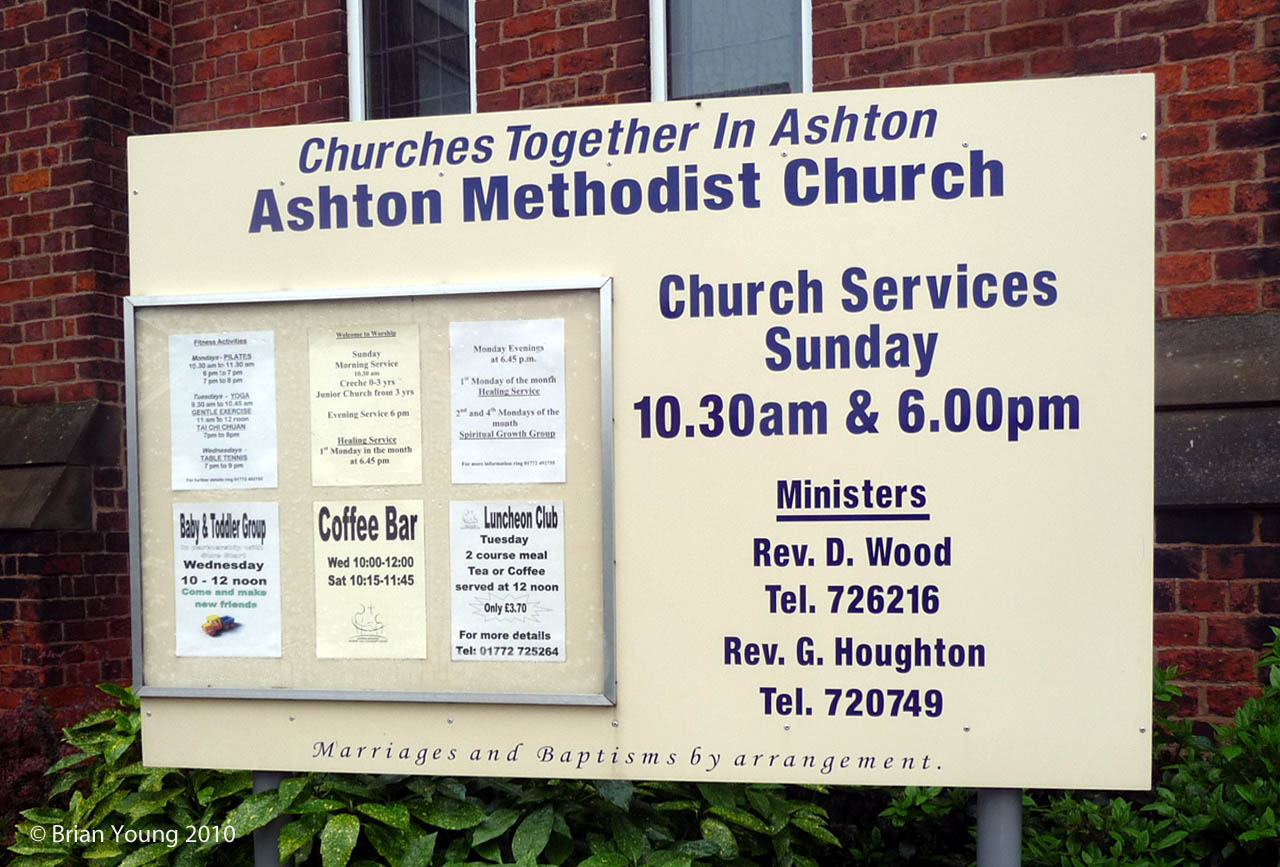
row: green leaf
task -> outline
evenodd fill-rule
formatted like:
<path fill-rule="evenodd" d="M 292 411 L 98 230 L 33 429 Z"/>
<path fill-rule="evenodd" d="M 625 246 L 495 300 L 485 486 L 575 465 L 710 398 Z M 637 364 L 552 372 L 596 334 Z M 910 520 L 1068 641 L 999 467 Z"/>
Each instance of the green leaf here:
<path fill-rule="evenodd" d="M 699 783 L 696 787 L 708 804 L 713 806 L 732 807 L 736 805 L 735 788 L 734 784 L 718 783 Z"/>
<path fill-rule="evenodd" d="M 663 802 L 655 805 L 655 809 L 661 811 L 672 811 L 689 810 L 697 812 L 702 808 L 699 802 L 691 800 L 676 800 Z"/>
<path fill-rule="evenodd" d="M 295 805 L 291 808 L 291 812 L 302 814 L 303 813 L 323 813 L 343 809 L 346 805 L 342 802 L 334 799 L 318 798 L 312 798 Z"/>
<path fill-rule="evenodd" d="M 8 850 L 20 855 L 32 855 L 58 853 L 65 858 L 67 850 L 65 846 L 52 844 L 47 842 L 37 843 L 20 836 L 15 844 Z"/>
<path fill-rule="evenodd" d="M 395 829 L 374 823 L 365 823 L 362 827 L 362 832 L 378 854 L 389 864 L 397 864 L 402 860 L 404 843 L 402 834 L 398 833 Z"/>
<path fill-rule="evenodd" d="M 401 831 L 408 831 L 410 824 L 410 815 L 407 807 L 402 804 L 386 804 L 370 802 L 359 805 L 356 809 L 360 812 Z"/>
<path fill-rule="evenodd" d="M 91 757 L 90 754 L 83 752 L 76 752 L 60 759 L 48 768 L 45 775 L 53 775 L 82 762 Z"/>
<path fill-rule="evenodd" d="M 117 699 L 120 704 L 125 707 L 135 709 L 140 706 L 140 701 L 131 688 L 109 683 L 97 684 L 97 689 Z"/>
<path fill-rule="evenodd" d="M 324 825 L 324 816 L 320 813 L 310 813 L 284 825 L 281 829 L 279 839 L 279 858 L 283 862 L 311 841 Z"/>
<path fill-rule="evenodd" d="M 359 836 L 360 830 L 360 819 L 351 813 L 340 813 L 332 816 L 326 824 L 320 835 L 320 853 L 323 867 L 346 867 Z"/>
<path fill-rule="evenodd" d="M 202 849 L 190 846 L 185 846 L 178 850 L 174 863 L 174 867 L 203 867 L 207 862 L 207 852 Z"/>
<path fill-rule="evenodd" d="M 413 837 L 405 848 L 405 853 L 399 867 L 427 867 L 431 860 L 438 835 L 434 832 L 429 834 L 419 834 Z"/>
<path fill-rule="evenodd" d="M 225 824 L 234 828 L 236 838 L 245 837 L 253 831 L 266 825 L 281 814 L 276 791 L 272 790 L 252 794 L 226 816 Z"/>
<path fill-rule="evenodd" d="M 119 867 L 140 867 L 165 857 L 172 850 L 167 842 L 162 841 L 155 843 L 149 844 L 132 852 L 120 862 Z"/>
<path fill-rule="evenodd" d="M 598 853 L 580 862 L 578 867 L 630 867 L 630 862 L 623 856 L 616 853 Z"/>
<path fill-rule="evenodd" d="M 618 814 L 611 818 L 611 829 L 614 841 L 620 853 L 627 857 L 632 863 L 637 863 L 644 856 L 645 844 L 645 835 L 632 824 L 625 815 Z"/>
<path fill-rule="evenodd" d="M 285 777 L 280 783 L 277 789 L 277 795 L 281 811 L 287 811 L 293 803 L 310 782 L 310 776 Z"/>
<path fill-rule="evenodd" d="M 521 861 L 539 856 L 546 846 L 551 832 L 554 816 L 554 811 L 551 805 L 547 805 L 530 814 L 517 827 L 512 840 L 512 852 L 515 859 Z"/>
<path fill-rule="evenodd" d="M 671 850 L 661 850 L 651 853 L 645 864 L 649 867 L 691 867 L 692 859 L 687 855 Z"/>
<path fill-rule="evenodd" d="M 65 855 L 57 855 L 43 854 L 41 855 L 26 855 L 13 859 L 10 863 L 10 867 L 62 867 L 66 864 Z"/>
<path fill-rule="evenodd" d="M 477 805 L 460 801 L 447 797 L 439 797 L 419 812 L 420 817 L 428 824 L 448 830 L 464 830 L 481 824 L 485 818 L 484 810 Z"/>
<path fill-rule="evenodd" d="M 808 816 L 798 815 L 790 820 L 793 825 L 800 828 L 816 838 L 830 844 L 839 846 L 839 841 L 822 823 Z"/>
<path fill-rule="evenodd" d="M 738 849 L 735 837 L 727 825 L 714 818 L 709 817 L 702 820 L 700 827 L 703 838 L 715 846 L 721 858 L 731 860 L 737 857 Z"/>
<path fill-rule="evenodd" d="M 120 802 L 116 809 L 135 821 L 144 817 L 161 813 L 165 805 L 179 792 L 175 789 L 158 792 L 146 792 L 140 791 L 129 795 Z"/>
<path fill-rule="evenodd" d="M 81 857 L 87 860 L 100 860 L 120 857 L 124 855 L 124 849 L 118 844 L 110 840 L 104 840 L 103 842 L 94 844 L 84 849 L 81 853 Z"/>
<path fill-rule="evenodd" d="M 520 817 L 520 813 L 514 809 L 502 808 L 491 812 L 482 824 L 475 828 L 472 839 L 472 846 L 479 845 L 500 836 L 513 826 Z"/>
<path fill-rule="evenodd" d="M 754 815 L 744 810 L 734 807 L 722 807 L 714 806 L 708 811 L 714 815 L 732 822 L 757 833 L 770 834 L 770 828 L 764 822 Z"/>
<path fill-rule="evenodd" d="M 501 844 L 499 840 L 490 840 L 486 842 L 478 844 L 473 844 L 472 851 L 480 857 L 496 864 L 502 862 Z"/>
<path fill-rule="evenodd" d="M 66 812 L 62 810 L 51 808 L 34 808 L 21 811 L 20 815 L 38 824 L 64 824 L 66 819 Z"/>
<path fill-rule="evenodd" d="M 623 810 L 628 810 L 634 793 L 634 785 L 630 781 L 620 780 L 602 780 L 595 783 L 596 790 L 604 799 Z"/>

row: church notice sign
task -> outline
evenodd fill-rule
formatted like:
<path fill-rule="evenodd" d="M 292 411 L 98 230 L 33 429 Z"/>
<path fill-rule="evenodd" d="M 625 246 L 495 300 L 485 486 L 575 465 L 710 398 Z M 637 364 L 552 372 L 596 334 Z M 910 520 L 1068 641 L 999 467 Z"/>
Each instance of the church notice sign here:
<path fill-rule="evenodd" d="M 144 663 L 140 673 L 148 762 L 345 772 L 981 787 L 1147 788 L 1150 782 L 1154 81 L 1148 74 L 699 100 L 140 137 L 130 141 L 131 290 L 138 321 L 141 454 Z M 250 335 L 274 330 L 277 380 L 248 388 L 255 413 L 275 399 L 282 430 L 313 430 L 279 444 L 282 659 L 185 658 L 172 653 L 172 502 L 273 499 L 167 485 L 169 428 L 166 370 L 215 351 L 187 345 L 168 362 L 170 335 Z M 191 484 L 239 485 L 266 434 L 244 442 L 246 468 L 229 472 L 181 458 Z M 407 452 L 352 467 L 381 436 L 422 454 L 420 482 Z M 197 399 L 235 400 L 218 386 L 179 381 L 175 418 Z M 414 412 L 420 432 L 402 431 L 360 412 Z M 374 374 L 418 396 L 316 395 L 377 388 Z M 227 690 L 255 713 L 188 692 L 197 683 Z M 372 574 L 413 577 L 414 584 L 369 585 Z M 265 370 L 269 350 L 261 342 L 245 351 Z"/>

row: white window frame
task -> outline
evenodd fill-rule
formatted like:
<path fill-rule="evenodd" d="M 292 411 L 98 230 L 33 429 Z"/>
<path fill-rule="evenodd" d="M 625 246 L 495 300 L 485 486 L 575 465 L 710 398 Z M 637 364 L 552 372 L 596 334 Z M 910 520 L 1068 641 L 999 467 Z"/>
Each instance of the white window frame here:
<path fill-rule="evenodd" d="M 366 0 L 349 0 L 347 7 L 348 89 L 349 97 L 349 119 L 353 121 L 369 120 L 365 84 L 365 40 L 364 25 Z M 469 63 L 469 113 L 477 114 L 476 36 L 475 0 L 467 0 L 468 30 L 470 40 Z"/>
<path fill-rule="evenodd" d="M 651 102 L 668 102 L 667 36 L 667 0 L 649 0 L 650 30 Z M 801 51 L 802 93 L 811 93 L 813 89 L 813 63 L 812 0 L 799 0 L 801 17 Z"/>

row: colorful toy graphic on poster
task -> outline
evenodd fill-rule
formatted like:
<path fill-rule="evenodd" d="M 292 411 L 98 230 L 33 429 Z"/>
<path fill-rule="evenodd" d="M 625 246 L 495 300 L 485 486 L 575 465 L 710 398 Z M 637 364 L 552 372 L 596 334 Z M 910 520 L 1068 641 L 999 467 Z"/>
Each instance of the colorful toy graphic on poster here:
<path fill-rule="evenodd" d="M 176 652 L 178 656 L 234 657 L 281 657 L 281 634 L 279 528 L 277 503 L 178 503 L 173 505 Z"/>

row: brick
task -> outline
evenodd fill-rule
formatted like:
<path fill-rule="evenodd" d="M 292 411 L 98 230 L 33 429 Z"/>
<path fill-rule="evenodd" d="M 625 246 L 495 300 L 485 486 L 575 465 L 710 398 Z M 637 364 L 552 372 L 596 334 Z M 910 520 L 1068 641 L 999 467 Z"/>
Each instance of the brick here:
<path fill-rule="evenodd" d="M 955 34 L 963 32 L 965 28 L 965 14 L 963 9 L 953 8 L 943 10 L 934 14 L 931 18 L 931 34 L 935 36 L 942 36 Z"/>
<path fill-rule="evenodd" d="M 1185 66 L 1188 91 L 1194 91 L 1225 87 L 1231 84 L 1231 60 L 1222 56 L 1190 62 Z"/>
<path fill-rule="evenodd" d="M 44 17 L 44 4 L 39 2 L 31 2 L 11 8 L 5 11 L 3 21 L 5 29 L 15 29 Z"/>
<path fill-rule="evenodd" d="M 516 90 L 506 90 L 487 94 L 477 100 L 479 112 L 487 112 L 513 110 L 519 108 L 520 92 Z"/>
<path fill-rule="evenodd" d="M 1058 46 L 1064 43 L 1064 28 L 1060 22 L 1044 22 L 991 33 L 989 38 L 992 55 L 1010 54 L 1036 48 Z"/>
<path fill-rule="evenodd" d="M 303 5 L 302 0 L 282 0 L 282 2 L 276 2 L 261 6 L 259 11 L 261 24 L 267 26 L 303 17 Z"/>
<path fill-rule="evenodd" d="M 1208 0 L 1178 0 L 1178 2 L 1164 3 L 1153 6 L 1143 6 L 1122 11 L 1121 16 L 1121 34 L 1125 36 L 1151 32 L 1165 32 L 1193 27 L 1208 21 Z"/>
<path fill-rule="evenodd" d="M 588 49 L 559 56 L 556 63 L 557 73 L 562 76 L 570 76 L 591 71 L 598 71 L 610 68 L 613 64 L 614 49 L 611 45 L 599 48 Z"/>
<path fill-rule="evenodd" d="M 1280 248 L 1268 247 L 1243 250 L 1226 251 L 1215 254 L 1215 273 L 1220 279 L 1233 280 L 1245 280 L 1263 277 L 1272 277 L 1280 275 Z"/>
<path fill-rule="evenodd" d="M 862 27 L 848 27 L 841 29 L 829 31 L 814 35 L 813 42 L 813 53 L 815 58 L 822 58 L 845 54 L 861 50 L 862 46 Z M 843 69 L 843 56 L 840 63 Z"/>
<path fill-rule="evenodd" d="M 234 33 L 228 35 L 211 39 L 205 41 L 204 46 L 205 57 L 214 58 L 236 52 L 240 52 L 245 50 L 247 46 L 247 33 Z"/>
<path fill-rule="evenodd" d="M 1280 614 L 1280 581 L 1265 581 L 1258 584 L 1257 608 L 1259 612 L 1271 614 Z"/>
<path fill-rule="evenodd" d="M 1168 182 L 1171 187 L 1182 187 L 1242 180 L 1250 180 L 1254 178 L 1258 161 L 1256 155 L 1249 153 L 1221 153 L 1181 160 L 1171 161 L 1168 165 Z"/>
<path fill-rule="evenodd" d="M 1280 627 L 1280 617 L 1247 617 L 1226 615 L 1209 617 L 1207 623 L 1207 645 L 1214 646 L 1244 648 L 1255 648 L 1271 642 L 1273 638 L 1272 627 Z"/>
<path fill-rule="evenodd" d="M 1175 94 L 1170 97 L 1167 121 L 1176 124 L 1223 118 L 1256 112 L 1258 105 L 1258 94 L 1255 87 L 1238 87 L 1190 94 Z"/>
<path fill-rule="evenodd" d="M 1253 47 L 1253 32 L 1248 26 L 1241 24 L 1230 24 L 1168 34 L 1165 38 L 1164 52 L 1166 60 L 1179 60 L 1234 52 Z"/>
<path fill-rule="evenodd" d="M 512 15 L 513 9 L 513 0 L 475 0 L 475 18 L 477 23 L 492 21 L 499 21 Z"/>
<path fill-rule="evenodd" d="M 1162 666 L 1176 665 L 1182 673 L 1179 677 L 1186 680 L 1225 683 L 1250 683 L 1254 677 L 1253 670 L 1254 652 L 1246 650 L 1178 649 L 1174 650 L 1162 650 L 1157 653 L 1157 663 Z"/>
<path fill-rule="evenodd" d="M 561 8 L 558 13 L 560 26 L 565 27 L 607 19 L 613 16 L 613 5 L 611 0 L 586 0 L 586 2 L 579 2 Z"/>
<path fill-rule="evenodd" d="M 988 30 L 998 27 L 1003 23 L 1004 5 L 1000 2 L 991 2 L 972 6 L 968 9 L 968 26 L 970 30 Z"/>
<path fill-rule="evenodd" d="M 1245 548 L 1233 548 L 1217 551 L 1208 558 L 1209 573 L 1213 577 L 1236 579 L 1245 578 L 1280 579 L 1280 546 L 1254 546 Z"/>
<path fill-rule="evenodd" d="M 477 69 L 498 69 L 512 66 L 522 61 L 530 59 L 531 40 L 522 40 L 514 42 L 506 42 L 482 48 L 477 51 Z"/>
<path fill-rule="evenodd" d="M 570 29 L 538 34 L 530 38 L 527 43 L 513 43 L 528 48 L 522 48 L 523 56 L 516 59 L 526 59 L 531 56 L 536 57 L 558 54 L 577 49 L 582 48 L 584 44 L 584 32 L 582 28 Z"/>
<path fill-rule="evenodd" d="M 925 65 L 936 66 L 948 65 L 958 61 L 982 58 L 985 52 L 985 36 L 968 34 L 948 39 L 934 40 L 919 47 L 920 62 Z"/>
<path fill-rule="evenodd" d="M 1219 124 L 1215 137 L 1215 141 L 1219 149 L 1262 148 L 1280 143 L 1280 114 L 1274 114 L 1243 121 Z"/>
<path fill-rule="evenodd" d="M 1230 212 L 1232 208 L 1231 188 L 1224 186 L 1191 190 L 1188 195 L 1188 215 L 1193 217 L 1216 216 L 1224 215 Z"/>
<path fill-rule="evenodd" d="M 1280 51 L 1272 51 L 1253 55 L 1237 56 L 1235 60 L 1235 83 L 1267 83 L 1269 89 L 1273 92 L 1277 91 L 1276 80 L 1280 78 Z M 1274 111 L 1280 110 L 1280 105 L 1268 102 L 1268 110 Z"/>
<path fill-rule="evenodd" d="M 258 28 L 249 33 L 248 43 L 251 48 L 261 48 L 289 40 L 294 38 L 294 23 L 290 21 L 285 21 L 271 26 Z M 299 32 L 299 36 L 305 35 Z"/>
<path fill-rule="evenodd" d="M 1206 700 L 1209 713 L 1223 717 L 1232 716 L 1247 700 L 1261 696 L 1263 690 L 1258 686 L 1208 686 L 1206 690 Z"/>
<path fill-rule="evenodd" d="M 1222 611 L 1226 609 L 1226 588 L 1220 583 L 1211 581 L 1189 580 L 1178 581 L 1178 602 L 1180 610 L 1194 612 Z"/>
<path fill-rule="evenodd" d="M 1253 541 L 1254 512 L 1245 510 L 1181 509 L 1163 509 L 1156 512 L 1156 539 L 1157 543 L 1243 544 Z"/>
<path fill-rule="evenodd" d="M 1192 223 L 1186 222 L 1170 225 L 1166 231 L 1166 247 L 1171 251 L 1203 250 L 1226 247 L 1242 247 L 1257 243 L 1257 223 L 1255 219 L 1235 219 Z"/>
<path fill-rule="evenodd" d="M 639 39 L 643 41 L 647 38 L 647 22 L 643 31 L 638 31 L 633 21 L 611 21 L 591 25 L 585 28 L 585 45 L 592 47 L 607 45 L 618 45 Z M 575 33 L 576 29 L 561 32 Z M 645 47 L 647 52 L 647 41 Z"/>
<path fill-rule="evenodd" d="M 1155 646 L 1162 647 L 1195 646 L 1199 643 L 1200 621 L 1198 617 L 1186 615 L 1168 615 L 1163 614 L 1155 616 L 1153 629 Z"/>
<path fill-rule="evenodd" d="M 825 5 L 814 4 L 812 26 L 815 34 L 827 30 L 843 27 L 848 21 L 845 7 L 843 3 L 832 3 Z"/>
<path fill-rule="evenodd" d="M 1154 552 L 1153 572 L 1155 578 L 1190 578 L 1199 577 L 1201 570 L 1201 554 L 1199 548 L 1158 548 Z"/>
<path fill-rule="evenodd" d="M 1039 0 L 1008 0 L 1005 4 L 1005 17 L 1006 23 L 1013 24 L 1037 19 L 1041 17 L 1041 12 Z"/>
<path fill-rule="evenodd" d="M 947 70 L 943 69 L 918 69 L 885 76 L 884 84 L 888 87 L 903 87 L 936 85 L 948 83 L 949 77 Z"/>
<path fill-rule="evenodd" d="M 1081 73 L 1097 73 L 1152 65 L 1160 58 L 1161 48 L 1160 39 L 1153 37 L 1141 37 L 1134 39 L 1080 47 L 1077 52 L 1077 70 Z"/>
<path fill-rule="evenodd" d="M 1243 213 L 1280 210 L 1280 179 L 1257 184 L 1241 184 L 1237 187 L 1234 202 L 1235 211 Z"/>
<path fill-rule="evenodd" d="M 1216 10 L 1218 20 L 1222 20 L 1246 18 L 1254 18 L 1273 13 L 1277 10 L 1272 0 L 1216 0 Z"/>
<path fill-rule="evenodd" d="M 606 74 L 605 83 L 605 91 L 609 93 L 618 94 L 631 91 L 646 93 L 649 83 L 649 70 L 641 65 L 617 70 Z"/>
<path fill-rule="evenodd" d="M 1083 15 L 1071 18 L 1067 23 L 1072 42 L 1076 45 L 1085 45 L 1102 40 L 1114 39 L 1118 33 L 1117 18 L 1113 11 L 1099 14 Z"/>
<path fill-rule="evenodd" d="M 866 25 L 864 33 L 865 46 L 870 49 L 898 43 L 897 30 L 897 22 L 889 20 L 871 23 Z"/>
<path fill-rule="evenodd" d="M 1026 60 L 1021 58 L 1007 58 L 961 65 L 954 70 L 954 79 L 956 83 L 987 81 L 1012 80 L 1024 77 L 1026 72 Z"/>
<path fill-rule="evenodd" d="M 34 171 L 8 177 L 8 193 L 13 194 L 22 194 L 50 186 L 50 169 L 40 169 Z"/>
<path fill-rule="evenodd" d="M 1167 295 L 1166 300 L 1170 317 L 1185 318 L 1236 314 L 1255 312 L 1258 308 L 1258 294 L 1256 288 L 1245 286 L 1232 286 L 1217 285 L 1185 289 L 1171 289 Z"/>
<path fill-rule="evenodd" d="M 900 70 L 911 66 L 913 62 L 913 49 L 909 47 L 896 47 L 874 51 L 866 51 L 853 55 L 849 61 L 849 74 L 855 77 L 872 73 L 881 73 Z"/>

